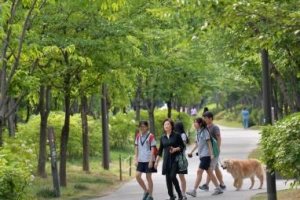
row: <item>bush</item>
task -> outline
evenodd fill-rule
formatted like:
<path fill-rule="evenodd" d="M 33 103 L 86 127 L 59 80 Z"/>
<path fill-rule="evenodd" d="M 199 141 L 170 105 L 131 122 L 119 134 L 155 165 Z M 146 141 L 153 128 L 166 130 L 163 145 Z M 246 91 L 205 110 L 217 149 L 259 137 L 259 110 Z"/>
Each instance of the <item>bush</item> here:
<path fill-rule="evenodd" d="M 80 114 L 75 114 L 70 117 L 70 130 L 67 149 L 68 157 L 71 158 L 78 158 L 82 157 L 82 138 L 81 119 Z M 19 124 L 18 127 L 17 137 L 25 141 L 30 141 L 30 143 L 34 145 L 33 149 L 35 150 L 37 157 L 38 155 L 39 144 L 40 124 L 40 115 L 32 115 L 28 123 L 26 124 Z M 88 117 L 89 131 L 89 150 L 91 156 L 97 156 L 101 155 L 101 148 L 99 148 L 100 144 L 102 140 L 102 128 L 100 120 L 95 120 L 91 117 Z M 52 126 L 54 129 L 56 148 L 56 155 L 60 156 L 60 142 L 61 130 L 63 126 L 64 120 L 64 112 L 51 112 L 49 116 L 48 122 L 48 126 Z M 48 145 L 47 147 L 47 152 L 50 152 Z"/>
<path fill-rule="evenodd" d="M 27 190 L 34 178 L 32 174 L 35 164 L 36 157 L 30 143 L 28 144 L 17 138 L 17 139 L 6 138 L 7 143 L 4 143 L 4 147 L 0 148 L 0 199 L 21 200 L 26 199 L 28 191 Z"/>
<path fill-rule="evenodd" d="M 263 128 L 262 133 L 261 143 L 262 155 L 262 160 L 268 165 L 283 176 L 289 179 L 297 177 L 298 179 L 293 184 L 299 184 L 300 179 L 300 114 L 298 113 L 287 117 L 277 122 L 276 122 L 274 126 L 267 126 Z"/>

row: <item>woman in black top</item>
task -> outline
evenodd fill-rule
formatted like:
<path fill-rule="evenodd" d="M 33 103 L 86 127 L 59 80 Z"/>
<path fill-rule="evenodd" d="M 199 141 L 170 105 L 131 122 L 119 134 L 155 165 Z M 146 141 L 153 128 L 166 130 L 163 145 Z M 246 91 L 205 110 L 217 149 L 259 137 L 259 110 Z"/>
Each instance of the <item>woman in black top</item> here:
<path fill-rule="evenodd" d="M 180 135 L 175 133 L 174 130 L 174 122 L 170 119 L 166 118 L 163 122 L 163 126 L 165 134 L 161 136 L 160 141 L 160 145 L 157 158 L 156 157 L 155 168 L 156 170 L 157 168 L 160 157 L 162 157 L 162 153 L 164 152 L 163 160 L 162 173 L 164 175 L 166 175 L 166 183 L 170 200 L 175 200 L 175 197 L 173 193 L 173 184 L 178 195 L 178 200 L 182 200 L 183 199 L 179 183 L 176 177 L 176 173 L 178 172 L 178 164 L 176 161 L 176 157 L 180 152 L 184 150 L 184 144 Z"/>

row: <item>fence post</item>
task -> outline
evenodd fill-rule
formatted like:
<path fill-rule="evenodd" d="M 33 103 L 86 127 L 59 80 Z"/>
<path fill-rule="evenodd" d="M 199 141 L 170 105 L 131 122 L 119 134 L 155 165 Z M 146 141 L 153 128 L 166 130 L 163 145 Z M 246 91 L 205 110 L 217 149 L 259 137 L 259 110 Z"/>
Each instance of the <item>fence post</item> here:
<path fill-rule="evenodd" d="M 48 136 L 50 148 L 51 162 L 51 166 L 53 182 L 53 186 L 57 197 L 60 197 L 60 189 L 58 175 L 57 165 L 56 158 L 56 152 L 55 141 L 54 128 L 52 127 L 48 127 Z"/>
<path fill-rule="evenodd" d="M 122 158 L 120 153 L 119 156 L 119 161 L 120 175 L 120 181 L 122 181 Z"/>
<path fill-rule="evenodd" d="M 129 161 L 129 175 L 131 178 L 132 168 L 132 156 L 130 156 Z"/>

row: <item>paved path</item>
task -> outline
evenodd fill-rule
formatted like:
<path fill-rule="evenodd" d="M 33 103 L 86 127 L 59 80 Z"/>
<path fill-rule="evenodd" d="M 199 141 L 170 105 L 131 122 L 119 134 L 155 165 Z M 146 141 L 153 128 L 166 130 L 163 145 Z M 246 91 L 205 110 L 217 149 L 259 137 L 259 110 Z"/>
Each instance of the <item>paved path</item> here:
<path fill-rule="evenodd" d="M 260 136 L 257 130 L 247 130 L 232 128 L 222 127 L 220 126 L 222 137 L 222 149 L 221 158 L 237 158 L 246 159 L 249 153 L 253 149 L 257 146 Z M 210 191 L 208 192 L 197 190 L 198 193 L 196 198 L 190 197 L 188 195 L 188 199 L 196 199 L 225 200 L 250 200 L 252 195 L 253 196 L 258 193 L 262 193 L 266 192 L 266 181 L 264 184 L 262 189 L 256 189 L 259 185 L 259 180 L 255 179 L 254 189 L 249 190 L 250 184 L 250 179 L 245 179 L 241 191 L 236 191 L 233 185 L 233 179 L 230 174 L 223 170 L 222 169 L 224 181 L 227 187 L 223 194 L 215 196 L 211 196 L 212 190 L 214 187 L 212 183 L 210 183 Z M 125 184 L 114 193 L 109 196 L 93 199 L 94 200 L 140 200 L 143 192 L 135 179 L 133 179 Z M 158 173 L 153 175 L 154 187 L 154 193 L 153 195 L 155 200 L 165 200 L 168 196 L 165 181 L 165 176 L 161 175 L 161 164 L 160 162 Z M 199 164 L 199 159 L 195 156 L 189 159 L 188 175 L 186 175 L 187 185 L 187 190 L 193 187 L 196 175 L 196 171 Z M 288 188 L 284 180 L 277 180 L 276 185 L 277 190 L 280 190 Z M 206 172 L 204 174 L 201 185 L 206 181 Z M 192 145 L 187 148 L 191 149 Z"/>

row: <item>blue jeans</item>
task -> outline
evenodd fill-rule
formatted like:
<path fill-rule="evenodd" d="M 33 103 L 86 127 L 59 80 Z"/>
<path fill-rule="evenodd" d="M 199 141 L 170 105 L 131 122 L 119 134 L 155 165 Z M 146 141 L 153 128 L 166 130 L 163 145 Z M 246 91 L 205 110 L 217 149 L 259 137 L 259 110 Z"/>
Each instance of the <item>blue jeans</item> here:
<path fill-rule="evenodd" d="M 243 119 L 243 125 L 245 129 L 248 128 L 248 119 Z"/>

